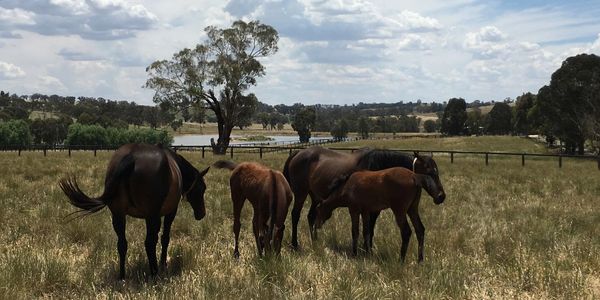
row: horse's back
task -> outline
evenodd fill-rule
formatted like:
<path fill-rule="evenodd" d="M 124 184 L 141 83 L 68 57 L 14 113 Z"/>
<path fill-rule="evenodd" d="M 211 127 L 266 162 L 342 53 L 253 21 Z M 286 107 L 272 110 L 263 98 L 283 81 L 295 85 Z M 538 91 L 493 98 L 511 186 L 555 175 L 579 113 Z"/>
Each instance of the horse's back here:
<path fill-rule="evenodd" d="M 342 197 L 348 198 L 351 204 L 369 210 L 378 211 L 389 207 L 398 206 L 406 206 L 411 202 L 418 188 L 412 171 L 401 167 L 396 167 L 387 169 L 374 171 L 366 170 L 358 171 L 352 174 L 346 183 L 343 188 Z"/>
<path fill-rule="evenodd" d="M 114 155 L 110 165 L 112 166 L 127 155 L 132 155 L 134 162 L 134 168 L 130 175 L 122 182 L 119 195 L 110 207 L 112 211 L 120 212 L 135 217 L 142 218 L 154 215 L 164 215 L 174 211 L 178 204 L 181 194 L 181 174 L 174 158 L 169 155 L 165 150 L 157 146 L 145 144 L 128 144 L 119 148 Z"/>

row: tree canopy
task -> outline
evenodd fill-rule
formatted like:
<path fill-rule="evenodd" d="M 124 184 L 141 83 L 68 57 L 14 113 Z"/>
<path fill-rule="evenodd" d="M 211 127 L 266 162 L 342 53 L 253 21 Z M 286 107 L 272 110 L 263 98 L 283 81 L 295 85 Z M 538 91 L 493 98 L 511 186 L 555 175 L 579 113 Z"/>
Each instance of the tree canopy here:
<path fill-rule="evenodd" d="M 265 75 L 265 68 L 257 59 L 268 56 L 277 52 L 278 33 L 273 27 L 254 21 L 247 23 L 241 20 L 233 23 L 230 28 L 222 29 L 212 26 L 206 27 L 207 40 L 192 49 L 187 48 L 175 53 L 170 60 L 162 60 L 152 63 L 146 70 L 149 77 L 145 86 L 155 90 L 154 101 L 158 103 L 168 102 L 172 108 L 181 111 L 186 111 L 194 104 L 200 104 L 214 112 L 217 120 L 219 136 L 217 143 L 213 145 L 213 152 L 223 154 L 229 145 L 231 131 L 237 124 L 238 120 L 243 120 L 248 113 L 248 109 L 256 106 L 256 97 L 252 94 L 245 94 L 250 87 L 256 84 L 257 78 Z"/>
<path fill-rule="evenodd" d="M 293 129 L 298 132 L 300 142 L 305 143 L 309 142 L 311 135 L 312 128 L 314 127 L 316 118 L 316 113 L 314 107 L 308 106 L 310 107 L 304 107 L 296 112 L 293 118 L 292 125 L 291 123 Z"/>
<path fill-rule="evenodd" d="M 580 54 L 569 58 L 564 61 L 559 69 L 552 74 L 550 84 L 541 88 L 538 93 L 535 103 L 534 113 L 538 115 L 539 125 L 544 131 L 557 137 L 566 144 L 567 152 L 573 152 L 584 153 L 585 139 L 600 140 L 600 57 L 593 54 Z"/>
<path fill-rule="evenodd" d="M 467 120 L 466 103 L 464 99 L 460 98 L 453 98 L 449 100 L 449 101 L 444 111 L 441 123 L 441 132 L 445 134 L 452 135 L 459 135 L 464 133 L 464 127 Z"/>

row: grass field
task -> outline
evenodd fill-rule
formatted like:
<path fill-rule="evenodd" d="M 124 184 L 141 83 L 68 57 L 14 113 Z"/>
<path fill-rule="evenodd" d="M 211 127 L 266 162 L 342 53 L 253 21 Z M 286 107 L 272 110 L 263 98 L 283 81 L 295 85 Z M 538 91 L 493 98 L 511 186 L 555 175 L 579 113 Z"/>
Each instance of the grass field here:
<path fill-rule="evenodd" d="M 77 174 L 82 189 L 93 196 L 101 193 L 106 164 L 111 152 L 99 152 L 96 158 L 92 153 L 74 152 L 70 159 L 66 153 L 49 153 L 47 158 L 40 153 L 25 152 L 20 157 L 13 153 L 0 153 L 0 220 L 0 299 L 59 298 L 143 299 L 154 298 L 267 299 L 271 298 L 410 299 L 547 299 L 600 298 L 600 198 L 600 172 L 593 162 L 566 159 L 561 170 L 553 160 L 534 159 L 521 168 L 519 158 L 496 158 L 486 167 L 481 158 L 464 156 L 450 164 L 448 157 L 436 156 L 447 195 L 446 202 L 438 207 L 426 195 L 422 201 L 421 215 L 426 228 L 425 262 L 416 264 L 416 238 L 412 237 L 406 263 L 399 263 L 400 235 L 390 211 L 383 212 L 376 230 L 373 255 L 350 256 L 350 222 L 347 210 L 339 209 L 320 232 L 320 240 L 310 243 L 304 209 L 300 225 L 300 251 L 296 252 L 285 246 L 280 257 L 258 258 L 251 232 L 251 207 L 247 203 L 243 211 L 239 261 L 233 258 L 232 210 L 226 170 L 211 170 L 207 176 L 207 217 L 199 222 L 194 220 L 191 208 L 183 202 L 173 226 L 168 271 L 154 279 L 147 276 L 147 262 L 143 243 L 145 231 L 143 221 L 129 218 L 127 232 L 129 244 L 126 281 L 118 281 L 116 242 L 108 211 L 65 224 L 63 217 L 73 210 L 57 185 L 57 181 L 68 174 Z M 493 139 L 457 140 L 438 139 L 377 141 L 377 145 L 395 149 L 408 143 L 426 148 L 446 147 L 483 148 L 511 147 L 510 143 L 525 148 L 505 150 L 537 151 L 537 145 L 516 139 L 500 141 L 492 147 Z M 264 155 L 263 163 L 281 170 L 287 153 Z M 208 156 L 203 161 L 198 153 L 183 153 L 200 169 L 221 158 Z M 235 161 L 258 160 L 257 154 L 235 156 Z M 283 242 L 289 245 L 289 218 Z"/>

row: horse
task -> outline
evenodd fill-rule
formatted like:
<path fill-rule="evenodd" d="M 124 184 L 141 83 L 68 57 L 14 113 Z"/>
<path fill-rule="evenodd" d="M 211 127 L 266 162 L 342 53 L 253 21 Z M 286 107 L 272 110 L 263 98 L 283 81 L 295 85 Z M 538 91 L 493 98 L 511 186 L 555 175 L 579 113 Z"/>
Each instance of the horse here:
<path fill-rule="evenodd" d="M 406 215 L 410 216 L 418 241 L 418 261 L 423 262 L 424 235 L 425 229 L 420 218 L 418 210 L 422 187 L 434 199 L 434 203 L 439 205 L 444 202 L 445 197 L 440 196 L 441 185 L 430 175 L 417 174 L 409 169 L 397 167 L 376 171 L 359 171 L 347 176 L 342 176 L 335 181 L 330 188 L 335 191 L 317 206 L 317 216 L 316 225 L 319 229 L 326 220 L 330 218 L 334 209 L 341 206 L 349 208 L 352 222 L 352 253 L 357 256 L 357 244 L 359 227 L 359 217 L 362 217 L 364 243 L 367 254 L 372 246 L 372 231 L 370 225 L 372 213 L 378 213 L 384 209 L 389 208 L 393 211 L 396 222 L 401 231 L 402 242 L 401 249 L 401 260 L 404 261 L 411 233 L 407 220 Z"/>
<path fill-rule="evenodd" d="M 85 216 L 99 211 L 107 206 L 111 212 L 113 228 L 118 238 L 117 246 L 119 257 L 119 279 L 125 279 L 125 261 L 127 249 L 127 242 L 125 234 L 126 222 L 126 216 L 145 219 L 146 229 L 145 249 L 148 258 L 151 275 L 156 275 L 158 271 L 156 252 L 156 247 L 161 224 L 161 217 L 164 216 L 164 225 L 161 240 L 162 250 L 160 258 L 161 267 L 166 267 L 167 251 L 170 240 L 170 232 L 172 223 L 176 215 L 180 200 L 184 196 L 193 208 L 195 220 L 200 220 L 206 215 L 204 197 L 206 186 L 203 178 L 210 168 L 199 171 L 184 158 L 171 150 L 160 145 L 136 144 L 126 144 L 117 149 L 110 160 L 106 174 L 103 193 L 99 197 L 93 198 L 88 196 L 81 191 L 75 177 L 60 180 L 59 185 L 68 198 L 71 204 L 80 209 L 74 213 L 80 213 Z"/>
<path fill-rule="evenodd" d="M 233 204 L 234 218 L 233 229 L 235 240 L 234 257 L 239 258 L 238 238 L 241 226 L 240 219 L 240 214 L 246 199 L 252 204 L 254 212 L 253 221 L 253 230 L 259 255 L 271 251 L 279 255 L 285 226 L 284 224 L 292 198 L 292 192 L 287 181 L 281 172 L 270 169 L 258 163 L 248 162 L 237 164 L 233 162 L 220 160 L 212 165 L 219 169 L 224 168 L 232 171 L 230 182 L 231 196 Z"/>
<path fill-rule="evenodd" d="M 326 148 L 316 146 L 292 153 L 285 162 L 283 173 L 290 185 L 294 194 L 294 205 L 292 211 L 292 247 L 298 250 L 297 228 L 301 212 L 307 195 L 311 195 L 312 203 L 307 217 L 312 240 L 316 239 L 317 233 L 314 225 L 316 216 L 315 206 L 329 195 L 329 187 L 334 179 L 343 175 L 348 175 L 357 170 L 380 170 L 392 167 L 404 167 L 420 174 L 431 174 L 433 178 L 440 187 L 442 186 L 438 175 L 436 163 L 432 157 L 419 155 L 416 151 L 413 156 L 404 153 L 388 150 L 362 148 L 352 153 L 337 152 Z M 370 225 L 372 234 L 379 214 L 377 211 L 371 215 Z M 441 188 L 439 197 L 445 197 L 445 191 Z"/>

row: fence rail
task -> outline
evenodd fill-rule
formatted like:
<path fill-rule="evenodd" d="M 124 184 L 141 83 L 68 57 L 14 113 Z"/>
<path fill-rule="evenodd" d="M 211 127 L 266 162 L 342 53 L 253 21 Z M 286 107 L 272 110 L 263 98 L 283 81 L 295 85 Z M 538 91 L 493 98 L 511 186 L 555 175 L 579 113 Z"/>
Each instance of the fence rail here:
<path fill-rule="evenodd" d="M 521 158 L 521 165 L 525 167 L 526 157 L 538 157 L 553 158 L 557 159 L 558 167 L 562 168 L 564 158 L 571 158 L 597 161 L 599 171 L 600 169 L 600 155 L 581 155 L 559 154 L 526 153 L 512 152 L 476 151 L 442 150 L 413 149 L 389 149 L 387 150 L 402 152 L 424 152 L 434 154 L 443 154 L 448 155 L 450 159 L 450 163 L 454 163 L 457 155 L 475 155 L 484 157 L 485 165 L 489 165 L 490 156 L 517 156 Z M 321 139 L 306 143 L 301 143 L 281 145 L 244 145 L 234 144 L 230 145 L 228 151 L 231 158 L 233 158 L 235 153 L 239 154 L 246 153 L 258 154 L 261 159 L 265 153 L 289 151 L 290 155 L 293 151 L 304 149 L 311 146 L 323 145 L 340 141 L 333 139 Z M 46 156 L 48 151 L 54 151 L 67 152 L 70 157 L 72 151 L 93 151 L 95 157 L 98 151 L 107 151 L 116 150 L 119 146 L 63 146 L 33 145 L 28 147 L 18 146 L 0 146 L 0 151 L 9 151 L 18 152 L 19 157 L 22 151 L 40 151 Z M 176 145 L 170 147 L 175 151 L 201 152 L 202 158 L 205 158 L 206 152 L 212 149 L 210 145 Z M 362 148 L 353 147 L 327 147 L 332 150 L 353 152 Z"/>

